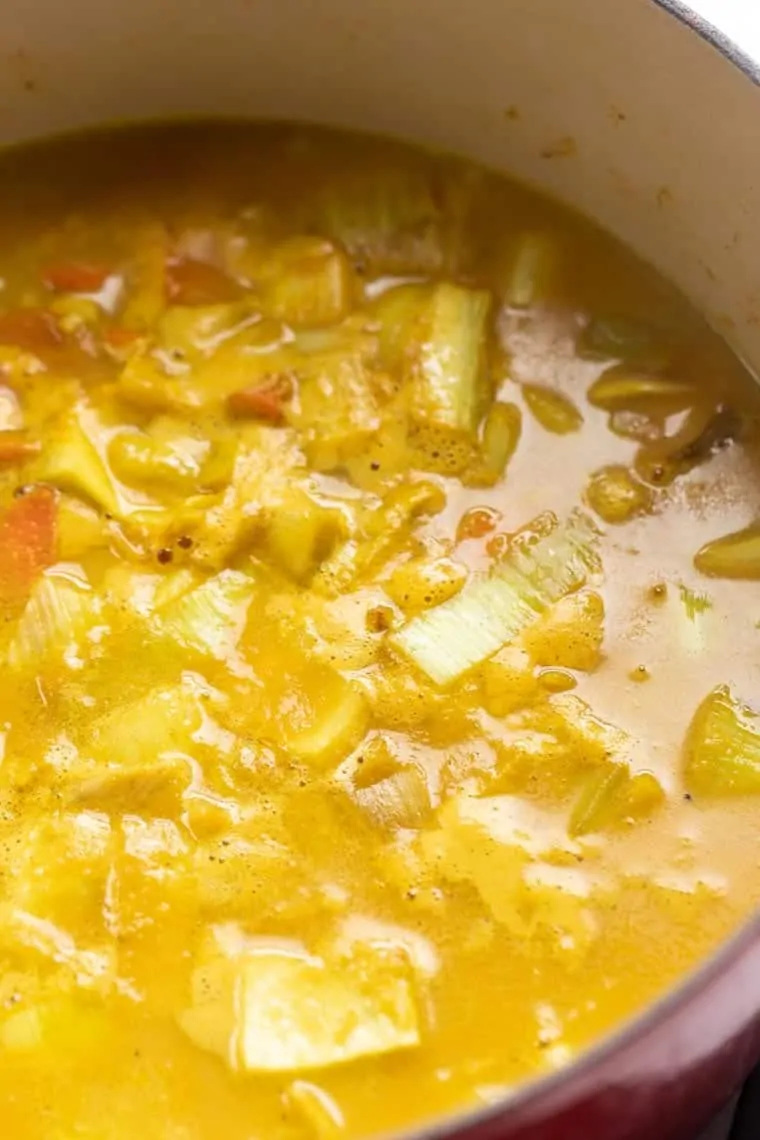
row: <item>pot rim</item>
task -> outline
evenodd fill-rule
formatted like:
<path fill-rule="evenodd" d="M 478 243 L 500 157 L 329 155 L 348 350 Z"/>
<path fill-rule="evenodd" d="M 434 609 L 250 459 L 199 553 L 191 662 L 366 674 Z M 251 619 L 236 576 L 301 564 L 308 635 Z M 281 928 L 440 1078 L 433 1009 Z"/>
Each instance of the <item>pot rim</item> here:
<path fill-rule="evenodd" d="M 573 1086 L 583 1085 L 598 1066 L 633 1047 L 686 1007 L 713 982 L 727 974 L 760 939 L 760 909 L 728 939 L 722 942 L 708 958 L 689 972 L 680 983 L 670 988 L 657 1000 L 580 1054 L 577 1060 L 554 1072 L 529 1080 L 490 1103 L 476 1108 L 465 1108 L 420 1125 L 391 1134 L 409 1140 L 452 1140 L 456 1136 L 497 1122 L 505 1112 L 525 1113 L 542 1100 L 559 1109 L 573 1102 Z M 650 3 L 694 33 L 735 67 L 755 86 L 760 87 L 760 58 L 753 58 L 736 42 L 682 0 L 649 0 Z"/>

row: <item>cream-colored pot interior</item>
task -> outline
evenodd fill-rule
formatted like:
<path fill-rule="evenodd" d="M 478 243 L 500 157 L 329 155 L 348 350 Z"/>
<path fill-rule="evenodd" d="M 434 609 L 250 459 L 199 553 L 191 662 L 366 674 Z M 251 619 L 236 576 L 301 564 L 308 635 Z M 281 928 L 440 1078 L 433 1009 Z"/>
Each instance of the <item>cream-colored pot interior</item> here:
<path fill-rule="evenodd" d="M 680 285 L 751 362 L 760 363 L 760 260 L 757 256 L 760 182 L 760 89 L 709 43 L 651 0 L 127 0 L 6 0 L 1 9 L 0 140 L 12 140 L 110 120 L 212 113 L 300 119 L 364 128 L 436 144 L 476 157 L 545 189 L 599 220 Z"/>

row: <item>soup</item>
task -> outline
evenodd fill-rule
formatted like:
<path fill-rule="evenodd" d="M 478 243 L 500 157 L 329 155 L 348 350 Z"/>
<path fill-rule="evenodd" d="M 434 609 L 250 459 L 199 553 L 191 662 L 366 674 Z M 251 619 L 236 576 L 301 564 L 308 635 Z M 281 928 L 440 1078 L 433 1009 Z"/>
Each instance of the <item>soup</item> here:
<path fill-rule="evenodd" d="M 690 971 L 751 912 L 759 896 L 760 724 L 748 703 L 759 686 L 760 473 L 756 387 L 723 344 L 667 285 L 591 226 L 520 187 L 464 163 L 383 142 L 288 127 L 205 124 L 113 131 L 9 152 L 0 161 L 2 248 L 0 310 L 0 599 L 2 654 L 0 806 L 0 1114 L 15 1140 L 318 1138 L 404 1128 L 441 1112 L 492 1100 L 514 1085 L 564 1064 Z"/>

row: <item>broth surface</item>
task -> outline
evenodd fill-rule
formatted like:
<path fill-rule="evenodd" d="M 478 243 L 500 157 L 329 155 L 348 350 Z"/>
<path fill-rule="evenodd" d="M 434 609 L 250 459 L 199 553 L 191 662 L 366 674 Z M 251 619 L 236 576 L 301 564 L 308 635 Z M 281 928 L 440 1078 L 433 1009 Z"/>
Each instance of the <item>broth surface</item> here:
<path fill-rule="evenodd" d="M 689 972 L 751 913 L 760 896 L 760 730 L 748 706 L 759 689 L 760 472 L 756 386 L 725 346 L 670 287 L 594 227 L 530 192 L 465 163 L 374 140 L 291 127 L 203 124 L 112 131 L 11 151 L 0 158 L 0 728 L 0 1118 L 13 1139 L 295 1140 L 396 1130 L 497 1095 L 570 1060 Z"/>

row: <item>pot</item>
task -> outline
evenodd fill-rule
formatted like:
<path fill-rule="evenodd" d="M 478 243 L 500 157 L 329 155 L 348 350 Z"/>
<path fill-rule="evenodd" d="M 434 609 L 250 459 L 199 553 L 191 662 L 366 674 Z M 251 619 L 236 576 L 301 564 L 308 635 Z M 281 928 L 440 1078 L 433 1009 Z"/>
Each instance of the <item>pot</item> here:
<path fill-rule="evenodd" d="M 199 114 L 292 118 L 373 130 L 442 146 L 503 169 L 591 215 L 675 281 L 748 362 L 760 366 L 760 263 L 758 259 L 760 150 L 757 144 L 760 68 L 677 0 L 381 0 L 213 0 L 132 0 L 127 4 L 98 4 L 91 0 L 4 0 L 0 82 L 0 140 L 7 142 L 108 121 Z M 531 1084 L 501 1102 L 435 1124 L 424 1133 L 431 1140 L 675 1140 L 688 1136 L 726 1099 L 760 1056 L 760 925 L 757 919 L 674 992 L 566 1070 Z"/>

